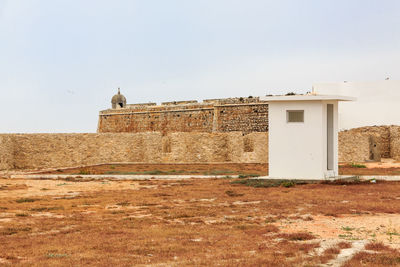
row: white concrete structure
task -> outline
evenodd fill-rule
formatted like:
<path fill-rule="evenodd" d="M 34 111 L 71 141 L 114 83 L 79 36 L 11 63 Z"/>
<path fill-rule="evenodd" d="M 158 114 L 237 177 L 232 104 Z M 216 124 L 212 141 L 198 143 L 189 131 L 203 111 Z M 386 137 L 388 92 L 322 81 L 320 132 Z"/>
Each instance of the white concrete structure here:
<path fill-rule="evenodd" d="M 323 179 L 338 176 L 338 101 L 350 101 L 356 99 L 349 97 L 322 95 L 303 95 L 299 96 L 282 96 L 262 97 L 261 100 L 268 101 L 269 107 L 269 176 L 274 178 L 291 179 Z"/>
<path fill-rule="evenodd" d="M 330 83 L 318 83 L 313 85 L 313 93 L 326 95 L 335 94 L 357 97 L 357 102 L 353 103 L 342 103 L 339 108 L 339 120 L 340 130 L 360 127 L 364 126 L 383 125 L 400 125 L 400 95 L 400 81 L 390 80 L 383 80 L 385 81 L 371 82 L 352 82 Z"/>

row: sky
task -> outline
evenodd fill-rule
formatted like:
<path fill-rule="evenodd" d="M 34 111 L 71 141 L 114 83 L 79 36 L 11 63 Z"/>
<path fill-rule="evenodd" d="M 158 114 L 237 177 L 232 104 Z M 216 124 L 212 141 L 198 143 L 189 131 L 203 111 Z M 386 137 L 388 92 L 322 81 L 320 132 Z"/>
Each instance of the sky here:
<path fill-rule="evenodd" d="M 190 0 L 0 0 L 0 133 L 83 132 L 97 132 L 98 111 L 111 108 L 111 98 L 119 87 L 129 103 L 141 103 L 233 97 L 258 96 L 291 92 L 304 93 L 311 90 L 313 82 L 378 81 L 387 78 L 400 80 L 400 0 Z"/>

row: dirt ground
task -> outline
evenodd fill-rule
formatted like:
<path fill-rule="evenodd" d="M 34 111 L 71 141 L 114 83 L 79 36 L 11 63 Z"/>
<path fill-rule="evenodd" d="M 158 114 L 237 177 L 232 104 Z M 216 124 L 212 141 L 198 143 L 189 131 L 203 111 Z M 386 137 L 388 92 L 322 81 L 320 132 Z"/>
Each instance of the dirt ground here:
<path fill-rule="evenodd" d="M 49 174 L 125 174 L 135 174 L 176 175 L 239 175 L 268 175 L 268 164 L 252 163 L 243 163 L 245 164 L 233 163 L 207 164 L 143 164 L 139 163 L 137 164 L 108 164 L 78 168 L 63 169 L 47 172 Z"/>
<path fill-rule="evenodd" d="M 260 183 L 251 185 L 242 179 L 198 179 L 167 181 L 160 180 L 138 181 L 120 181 L 104 180 L 88 181 L 0 179 L 0 264 L 22 266 L 69 266 L 84 265 L 107 266 L 194 266 L 316 266 L 322 264 L 337 266 L 394 266 L 400 264 L 400 182 L 367 182 L 293 185 L 289 184 L 273 187 L 267 187 Z"/>
<path fill-rule="evenodd" d="M 43 172 L 47 174 L 78 174 L 82 175 L 89 174 L 128 174 L 139 175 L 143 174 L 158 175 L 222 175 L 261 176 L 268 176 L 268 164 L 251 163 L 245 164 L 222 163 L 220 164 L 107 164 L 95 166 L 91 166 L 78 168 L 62 169 Z M 344 163 L 339 166 L 339 175 L 369 175 L 400 176 L 400 163 L 383 162 L 381 163 L 369 163 L 353 164 Z"/>

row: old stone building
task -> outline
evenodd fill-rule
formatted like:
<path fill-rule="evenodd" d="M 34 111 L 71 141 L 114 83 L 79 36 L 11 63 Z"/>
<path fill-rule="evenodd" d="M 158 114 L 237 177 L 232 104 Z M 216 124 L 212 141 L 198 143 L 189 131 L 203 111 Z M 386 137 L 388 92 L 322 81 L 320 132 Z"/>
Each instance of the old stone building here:
<path fill-rule="evenodd" d="M 112 99 L 112 105 L 111 109 L 101 111 L 99 115 L 98 132 L 103 133 L 110 132 L 114 133 L 123 132 L 160 132 L 164 134 L 174 132 L 229 132 L 240 131 L 245 134 L 253 132 L 268 132 L 268 104 L 257 97 L 214 99 L 209 99 L 202 102 L 192 101 L 165 102 L 160 105 L 155 103 L 135 104 L 126 104 L 126 99 L 119 91 Z"/>
<path fill-rule="evenodd" d="M 55 168 L 114 163 L 161 163 L 165 164 L 176 163 L 246 163 L 269 164 L 268 146 L 269 140 L 268 118 L 269 110 L 267 102 L 256 97 L 217 99 L 204 100 L 201 104 L 196 101 L 167 102 L 160 105 L 154 103 L 140 104 L 127 104 L 125 97 L 119 91 L 112 99 L 111 108 L 100 112 L 98 129 L 98 133 L 64 134 L 0 134 L 0 170 Z M 383 158 L 392 158 L 400 162 L 400 126 L 369 126 L 339 132 L 339 162 L 361 162 Z"/>

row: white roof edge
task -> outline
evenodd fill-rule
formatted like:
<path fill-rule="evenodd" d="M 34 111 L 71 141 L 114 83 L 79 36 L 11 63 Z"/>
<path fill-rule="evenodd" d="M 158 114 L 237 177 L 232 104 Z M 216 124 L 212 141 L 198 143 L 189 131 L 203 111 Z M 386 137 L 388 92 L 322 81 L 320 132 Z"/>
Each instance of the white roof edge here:
<path fill-rule="evenodd" d="M 271 102 L 275 102 L 280 101 L 280 102 L 287 101 L 320 101 L 324 100 L 345 101 L 354 101 L 358 100 L 354 97 L 347 96 L 333 95 L 292 95 L 288 96 L 270 96 L 260 97 L 260 100 L 265 101 Z"/>

